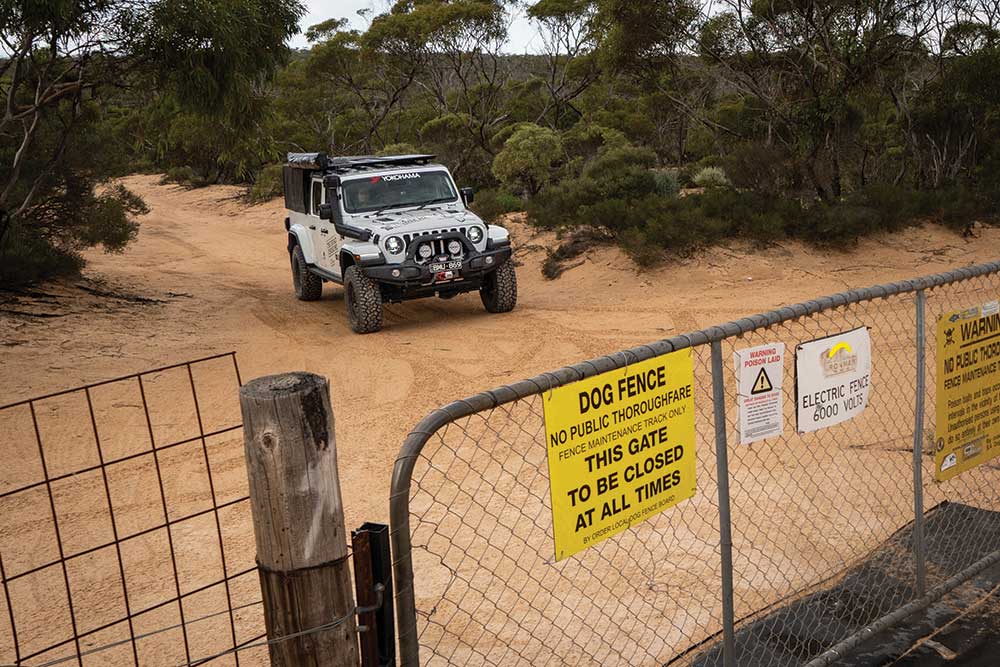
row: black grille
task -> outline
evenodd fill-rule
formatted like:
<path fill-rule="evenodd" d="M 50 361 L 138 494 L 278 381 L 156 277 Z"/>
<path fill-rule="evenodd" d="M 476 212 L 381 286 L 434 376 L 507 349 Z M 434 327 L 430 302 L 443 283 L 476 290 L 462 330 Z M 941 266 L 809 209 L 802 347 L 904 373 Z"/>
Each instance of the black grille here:
<path fill-rule="evenodd" d="M 445 233 L 458 232 L 465 236 L 466 228 L 463 227 L 459 228 L 441 229 L 402 235 L 408 249 L 411 242 L 420 242 L 421 238 L 427 236 L 431 236 Z M 416 253 L 415 260 L 420 263 L 436 260 L 437 257 L 446 255 L 450 257 L 452 256 L 447 249 L 447 245 L 453 239 L 436 239 L 428 242 L 431 243 L 433 248 L 433 253 L 430 258 L 424 260 Z M 464 245 L 463 248 L 456 256 L 461 258 L 464 254 Z"/>

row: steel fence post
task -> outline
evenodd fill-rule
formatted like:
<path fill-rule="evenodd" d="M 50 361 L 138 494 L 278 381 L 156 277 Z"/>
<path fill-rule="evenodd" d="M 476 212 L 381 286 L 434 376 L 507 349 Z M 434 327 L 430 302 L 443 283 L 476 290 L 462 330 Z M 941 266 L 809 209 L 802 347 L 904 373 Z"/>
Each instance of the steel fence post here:
<path fill-rule="evenodd" d="M 410 520 L 410 485 L 416 458 L 427 439 L 423 434 L 411 434 L 404 442 L 400 455 L 395 464 L 392 477 L 390 501 L 390 539 L 395 592 L 395 603 L 400 667 L 419 667 L 419 640 L 417 628 Z M 427 433 L 432 433 L 436 429 L 428 429 Z"/>
<path fill-rule="evenodd" d="M 925 328 L 925 310 L 926 294 L 922 288 L 916 291 L 916 387 L 914 429 L 913 464 L 914 506 L 913 544 L 916 585 L 916 598 L 924 597 L 926 589 L 926 580 L 922 474 L 922 456 L 924 432 L 925 386 L 926 379 Z"/>
<path fill-rule="evenodd" d="M 732 544 L 727 443 L 726 401 L 721 341 L 715 339 L 711 344 L 711 357 L 717 469 L 720 533 L 723 621 L 723 667 L 736 667 L 735 647 L 733 570 L 732 563 Z"/>

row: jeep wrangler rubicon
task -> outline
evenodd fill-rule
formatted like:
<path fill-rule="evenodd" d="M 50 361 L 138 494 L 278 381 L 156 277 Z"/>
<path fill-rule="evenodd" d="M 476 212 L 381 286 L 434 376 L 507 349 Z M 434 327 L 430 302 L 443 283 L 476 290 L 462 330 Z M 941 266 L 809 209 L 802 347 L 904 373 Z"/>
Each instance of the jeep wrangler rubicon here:
<path fill-rule="evenodd" d="M 301 300 L 310 301 L 320 299 L 324 281 L 343 285 L 350 327 L 358 334 L 381 330 L 383 304 L 430 296 L 448 299 L 465 292 L 478 291 L 486 310 L 492 313 L 510 312 L 516 305 L 517 285 L 508 232 L 500 226 L 488 225 L 466 208 L 473 200 L 472 188 L 457 189 L 448 168 L 432 162 L 433 155 L 329 157 L 322 153 L 290 153 L 283 173 L 287 239 L 295 295 Z"/>

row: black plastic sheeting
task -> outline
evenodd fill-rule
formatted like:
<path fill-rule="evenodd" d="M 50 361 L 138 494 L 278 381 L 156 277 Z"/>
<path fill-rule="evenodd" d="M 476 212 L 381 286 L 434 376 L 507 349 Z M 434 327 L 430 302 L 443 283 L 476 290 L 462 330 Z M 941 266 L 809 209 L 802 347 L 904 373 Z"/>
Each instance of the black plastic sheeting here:
<path fill-rule="evenodd" d="M 892 536 L 860 564 L 850 569 L 836 584 L 738 625 L 735 640 L 738 665 L 756 667 L 799 667 L 858 630 L 914 599 L 911 529 L 909 525 Z M 922 612 L 918 612 L 896 626 L 874 636 L 835 664 L 845 667 L 916 667 L 1000 665 L 1000 602 L 992 598 L 966 615 L 962 613 L 1000 584 L 1000 565 L 988 568 Z M 940 574 L 929 579 L 929 588 L 1000 548 L 1000 513 L 954 503 L 941 503 L 924 515 L 927 572 Z M 709 640 L 711 647 L 689 651 L 666 664 L 700 667 L 723 666 L 721 634 Z M 946 631 L 935 636 L 933 642 L 914 647 L 920 640 L 953 621 Z"/>
<path fill-rule="evenodd" d="M 309 212 L 309 199 L 310 193 L 311 171 L 297 168 L 286 165 L 283 169 L 283 186 L 286 209 L 304 214 Z"/>

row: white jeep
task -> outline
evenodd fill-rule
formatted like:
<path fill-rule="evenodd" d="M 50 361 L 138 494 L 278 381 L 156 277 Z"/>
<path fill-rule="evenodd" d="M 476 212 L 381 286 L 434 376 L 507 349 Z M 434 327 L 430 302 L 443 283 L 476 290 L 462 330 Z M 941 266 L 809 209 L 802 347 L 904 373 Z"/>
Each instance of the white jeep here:
<path fill-rule="evenodd" d="M 517 285 L 508 232 L 502 227 L 486 224 L 466 207 L 473 199 L 472 188 L 457 189 L 448 168 L 432 162 L 433 155 L 329 157 L 321 153 L 290 153 L 284 171 L 285 220 L 295 295 L 305 301 L 320 299 L 324 281 L 343 285 L 350 326 L 356 333 L 369 333 L 382 329 L 382 303 L 432 296 L 448 299 L 465 292 L 479 291 L 484 307 L 491 313 L 510 312 L 516 305 Z"/>

